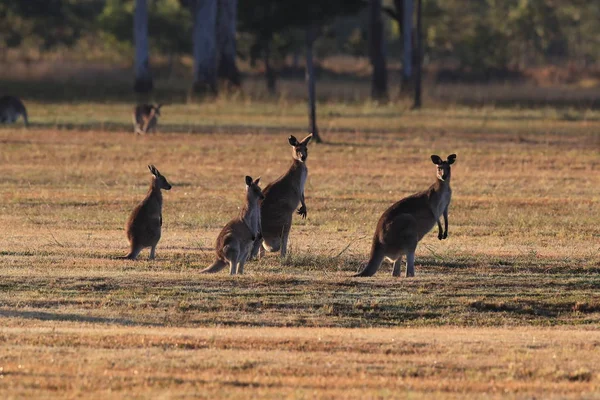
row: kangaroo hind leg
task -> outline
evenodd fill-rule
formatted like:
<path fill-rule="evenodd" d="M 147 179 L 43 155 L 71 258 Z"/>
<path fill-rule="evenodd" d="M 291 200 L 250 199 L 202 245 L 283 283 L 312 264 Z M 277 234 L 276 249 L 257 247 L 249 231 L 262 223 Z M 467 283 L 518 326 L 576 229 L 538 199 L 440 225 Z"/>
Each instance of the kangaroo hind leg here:
<path fill-rule="evenodd" d="M 403 256 L 401 255 L 394 261 L 393 266 L 392 276 L 397 277 L 399 277 L 401 273 L 401 267 Z"/>

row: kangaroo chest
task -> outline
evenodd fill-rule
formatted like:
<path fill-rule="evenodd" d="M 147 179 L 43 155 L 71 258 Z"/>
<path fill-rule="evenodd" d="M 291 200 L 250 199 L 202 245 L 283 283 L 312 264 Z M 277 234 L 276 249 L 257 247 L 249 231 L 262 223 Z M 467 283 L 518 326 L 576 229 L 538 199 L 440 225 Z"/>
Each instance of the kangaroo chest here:
<path fill-rule="evenodd" d="M 251 231 L 252 235 L 257 235 L 259 230 L 259 224 L 260 214 L 259 209 L 258 207 L 254 207 L 248 211 L 243 217 L 243 219 L 249 230 Z"/>
<path fill-rule="evenodd" d="M 451 192 L 450 188 L 436 192 L 432 199 L 433 201 L 429 204 L 431 205 L 431 209 L 436 219 L 440 217 L 443 213 L 446 208 L 449 204 L 451 200 Z"/>
<path fill-rule="evenodd" d="M 308 171 L 306 167 L 300 169 L 300 194 L 304 193 L 304 189 L 308 174 Z"/>
<path fill-rule="evenodd" d="M 444 210 L 448 207 L 449 204 L 451 199 L 451 191 L 449 188 L 448 190 L 443 192 L 441 195 L 440 203 L 438 207 L 438 216 L 442 215 Z"/>

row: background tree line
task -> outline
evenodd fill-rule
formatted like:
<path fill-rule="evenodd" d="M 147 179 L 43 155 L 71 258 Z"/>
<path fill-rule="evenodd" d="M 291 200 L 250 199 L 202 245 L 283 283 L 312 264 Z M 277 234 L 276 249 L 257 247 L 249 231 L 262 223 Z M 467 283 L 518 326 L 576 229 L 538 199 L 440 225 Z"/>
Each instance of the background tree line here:
<path fill-rule="evenodd" d="M 242 78 L 237 63 L 243 59 L 251 65 L 262 64 L 268 91 L 276 92 L 278 71 L 284 66 L 283 60 L 291 55 L 293 68 L 305 70 L 311 130 L 316 132 L 314 109 L 315 85 L 313 56 L 344 54 L 369 58 L 371 64 L 372 98 L 386 100 L 388 91 L 388 64 L 390 60 L 402 60 L 402 90 L 415 90 L 415 96 L 420 95 L 420 64 L 452 66 L 439 75 L 439 79 L 467 79 L 489 80 L 509 75 L 532 66 L 574 63 L 585 68 L 600 61 L 600 2 L 582 0 L 284 0 L 0 0 L 0 58 L 5 58 L 11 48 L 41 54 L 61 48 L 77 47 L 80 42 L 94 38 L 115 54 L 134 55 L 135 91 L 149 93 L 153 87 L 151 56 L 162 55 L 172 60 L 190 54 L 194 59 L 192 87 L 196 93 L 216 94 L 220 86 L 239 86 Z M 415 106 L 420 105 L 420 99 L 415 98 Z"/>
<path fill-rule="evenodd" d="M 305 43 L 303 31 L 310 23 L 317 25 L 317 47 L 327 47 L 327 54 L 343 53 L 361 56 L 369 56 L 369 29 L 373 22 L 369 17 L 370 0 L 330 1 L 216 0 L 73 0 L 0 0 L 0 47 L 2 53 L 11 48 L 33 48 L 43 52 L 62 46 L 72 46 L 85 36 L 100 35 L 122 52 L 133 46 L 134 33 L 132 26 L 136 5 L 146 3 L 149 52 L 173 55 L 193 54 L 193 33 L 195 17 L 208 5 L 202 25 L 209 23 L 211 13 L 217 16 L 235 12 L 237 43 L 235 56 L 254 61 L 263 60 L 267 65 L 290 54 L 303 54 Z M 457 67 L 485 74 L 497 70 L 571 61 L 588 66 L 597 62 L 600 56 L 600 2 L 585 0 L 422 0 L 424 60 L 428 63 L 452 61 Z M 403 58 L 402 10 L 405 0 L 387 0 L 381 2 L 384 48 L 389 58 Z M 238 79 L 225 62 L 219 74 L 229 76 L 234 83 Z M 273 88 L 275 70 L 266 74 Z"/>

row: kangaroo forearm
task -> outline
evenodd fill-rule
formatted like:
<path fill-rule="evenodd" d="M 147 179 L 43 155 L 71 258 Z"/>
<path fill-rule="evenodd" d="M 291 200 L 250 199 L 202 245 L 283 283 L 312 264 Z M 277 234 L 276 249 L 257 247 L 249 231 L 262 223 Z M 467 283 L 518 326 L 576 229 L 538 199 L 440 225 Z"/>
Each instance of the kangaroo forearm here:
<path fill-rule="evenodd" d="M 298 210 L 297 212 L 302 218 L 306 218 L 307 214 L 307 212 L 306 205 L 304 199 L 304 194 L 302 194 L 301 197 L 300 202 L 301 200 L 301 206 Z"/>
<path fill-rule="evenodd" d="M 443 238 L 446 239 L 448 234 L 448 209 L 446 208 L 443 213 L 444 223 L 444 229 Z"/>

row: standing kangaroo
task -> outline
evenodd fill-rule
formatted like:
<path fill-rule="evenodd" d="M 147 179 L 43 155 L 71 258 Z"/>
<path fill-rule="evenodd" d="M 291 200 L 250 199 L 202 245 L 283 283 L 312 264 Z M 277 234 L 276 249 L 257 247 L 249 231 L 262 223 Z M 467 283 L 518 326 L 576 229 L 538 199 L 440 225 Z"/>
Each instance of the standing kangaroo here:
<path fill-rule="evenodd" d="M 141 251 L 147 247 L 151 247 L 150 255 L 150 259 L 154 259 L 156 246 L 161 237 L 162 215 L 162 207 L 163 201 L 161 189 L 170 190 L 172 186 L 163 175 L 161 175 L 154 165 L 149 165 L 148 168 L 153 175 L 152 181 L 150 187 L 146 196 L 142 202 L 138 204 L 132 212 L 127 222 L 126 229 L 127 235 L 130 245 L 130 253 L 122 258 L 135 260 Z"/>
<path fill-rule="evenodd" d="M 150 132 L 148 131 L 156 132 L 156 128 L 158 120 L 158 116 L 160 116 L 160 109 L 162 106 L 162 104 L 153 105 L 151 104 L 141 104 L 134 107 L 133 115 L 134 133 L 140 134 L 144 134 Z"/>
<path fill-rule="evenodd" d="M 2 96 L 0 99 L 0 123 L 14 123 L 21 115 L 26 127 L 28 126 L 28 118 L 27 111 L 24 105 L 20 99 L 16 97 L 12 96 Z"/>
<path fill-rule="evenodd" d="M 253 244 L 260 232 L 261 221 L 259 201 L 265 198 L 258 184 L 260 179 L 258 177 L 254 182 L 250 176 L 246 176 L 246 202 L 238 217 L 233 219 L 227 223 L 218 236 L 216 243 L 216 251 L 217 259 L 211 266 L 201 271 L 201 273 L 214 273 L 220 271 L 229 263 L 230 268 L 230 274 L 243 274 L 244 265 L 252 248 Z"/>
<path fill-rule="evenodd" d="M 293 136 L 288 137 L 289 143 L 293 148 L 292 154 L 293 162 L 285 174 L 265 187 L 263 192 L 265 197 L 261 204 L 261 211 L 262 237 L 258 237 L 255 242 L 251 257 L 255 257 L 259 253 L 261 242 L 264 249 L 270 252 L 281 251 L 281 258 L 286 256 L 288 239 L 294 212 L 300 202 L 301 206 L 296 212 L 304 218 L 308 215 L 305 202 L 304 189 L 308 174 L 308 170 L 305 163 L 308 155 L 307 146 L 312 137 L 311 133 L 300 142 Z"/>
<path fill-rule="evenodd" d="M 402 257 L 405 253 L 407 260 L 406 277 L 414 277 L 414 260 L 417 243 L 438 223 L 438 240 L 446 239 L 448 234 L 448 207 L 450 203 L 452 191 L 450 187 L 451 173 L 450 165 L 455 162 L 456 154 L 450 154 L 445 162 L 437 155 L 431 155 L 432 162 L 437 165 L 437 181 L 424 191 L 405 198 L 397 202 L 387 209 L 379 219 L 373 239 L 370 258 L 363 270 L 354 276 L 371 276 L 375 274 L 385 257 L 393 262 L 393 276 L 400 276 L 400 272 Z M 444 219 L 444 232 L 440 220 L 442 214 Z"/>

